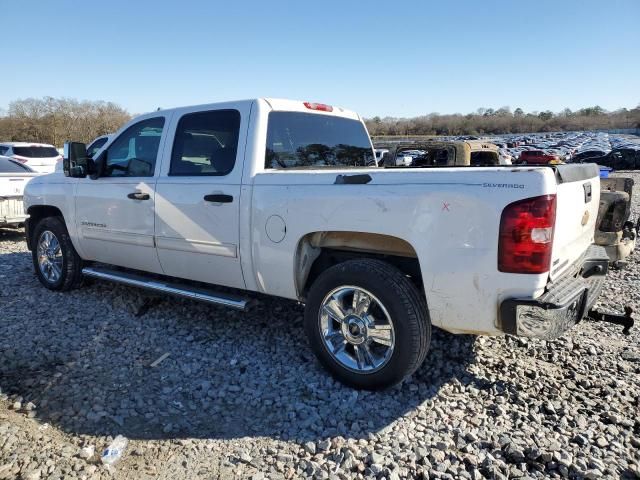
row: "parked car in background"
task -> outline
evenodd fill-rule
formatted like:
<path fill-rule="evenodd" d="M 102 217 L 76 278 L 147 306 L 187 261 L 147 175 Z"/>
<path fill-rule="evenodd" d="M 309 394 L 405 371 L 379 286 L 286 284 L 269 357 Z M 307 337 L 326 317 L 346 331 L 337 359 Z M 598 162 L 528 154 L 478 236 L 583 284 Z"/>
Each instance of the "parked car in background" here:
<path fill-rule="evenodd" d="M 0 144 L 0 155 L 8 157 L 19 162 L 27 165 L 33 170 L 40 173 L 51 173 L 55 171 L 57 163 L 62 161 L 62 157 L 53 145 L 48 144 L 21 142 L 6 142 Z"/>
<path fill-rule="evenodd" d="M 413 149 L 408 150 L 404 150 L 397 152 L 395 162 L 395 166 L 414 166 L 418 165 L 421 159 L 426 155 L 427 155 L 427 151 L 423 150 Z"/>
<path fill-rule="evenodd" d="M 560 163 L 560 158 L 556 155 L 547 153 L 541 150 L 530 150 L 528 151 L 524 151 L 520 154 L 519 161 L 520 164 L 535 165 L 546 165 L 556 163 Z"/>
<path fill-rule="evenodd" d="M 605 155 L 603 152 L 593 152 L 595 154 L 588 156 L 581 156 L 577 161 L 581 163 L 595 163 L 602 166 L 608 167 L 615 170 L 631 170 L 640 169 L 640 145 L 634 145 L 630 147 L 616 148 Z"/>
<path fill-rule="evenodd" d="M 559 148 L 550 148 L 544 151 L 550 155 L 554 155 L 558 157 L 558 159 L 565 162 L 570 160 L 571 158 L 571 154 L 566 151 L 565 149 Z"/>
<path fill-rule="evenodd" d="M 572 161 L 575 163 L 581 162 L 596 163 L 600 163 L 593 160 L 594 159 L 599 159 L 603 158 L 607 156 L 607 152 L 603 150 L 599 149 L 589 149 L 587 150 L 582 150 L 578 152 L 573 156 Z"/>
<path fill-rule="evenodd" d="M 24 211 L 23 204 L 23 192 L 26 185 L 33 177 L 39 175 L 33 169 L 22 163 L 5 156 L 0 156 L 0 226 L 16 226 L 21 224 L 26 220 L 27 216 Z"/>
<path fill-rule="evenodd" d="M 499 156 L 500 164 L 503 165 L 509 165 L 513 164 L 514 157 L 513 159 L 513 157 L 506 148 L 499 148 Z"/>
<path fill-rule="evenodd" d="M 103 135 L 96 138 L 89 144 L 87 146 L 86 151 L 88 156 L 93 158 L 96 153 L 108 142 L 112 135 L 108 134 L 107 135 Z"/>
<path fill-rule="evenodd" d="M 640 146 L 635 146 L 635 148 L 617 148 L 611 151 L 608 156 L 608 163 L 605 165 L 617 170 L 627 170 L 640 169 Z"/>

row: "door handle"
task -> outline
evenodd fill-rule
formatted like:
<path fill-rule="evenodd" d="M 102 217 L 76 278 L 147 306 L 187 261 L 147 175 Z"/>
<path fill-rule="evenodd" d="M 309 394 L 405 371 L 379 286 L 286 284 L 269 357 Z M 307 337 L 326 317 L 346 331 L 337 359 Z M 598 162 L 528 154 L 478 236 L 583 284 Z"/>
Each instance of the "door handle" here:
<path fill-rule="evenodd" d="M 233 201 L 233 196 L 224 194 L 209 194 L 204 196 L 204 200 L 208 202 L 219 203 L 232 203 Z"/>
<path fill-rule="evenodd" d="M 130 199 L 139 200 L 149 200 L 150 198 L 149 194 L 140 192 L 132 192 L 134 193 L 130 193 L 126 196 Z"/>

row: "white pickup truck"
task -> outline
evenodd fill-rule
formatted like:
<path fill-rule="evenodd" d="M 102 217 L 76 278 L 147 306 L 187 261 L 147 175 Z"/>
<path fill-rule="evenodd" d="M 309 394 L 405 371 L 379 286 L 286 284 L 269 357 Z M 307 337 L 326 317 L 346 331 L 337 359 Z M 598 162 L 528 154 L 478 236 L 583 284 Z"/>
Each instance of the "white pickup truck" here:
<path fill-rule="evenodd" d="M 63 173 L 34 178 L 26 187 L 27 239 L 37 277 L 50 290 L 67 290 L 79 285 L 84 275 L 243 309 L 249 304 L 244 291 L 257 292 L 305 302 L 305 327 L 311 346 L 321 363 L 340 380 L 358 388 L 380 389 L 398 382 L 419 368 L 428 351 L 432 325 L 451 332 L 494 335 L 507 334 L 553 338 L 582 319 L 597 298 L 607 271 L 607 254 L 593 243 L 600 189 L 597 166 L 585 164 L 548 167 L 448 167 L 435 169 L 371 168 L 374 150 L 362 119 L 351 111 L 322 104 L 274 99 L 258 99 L 156 111 L 133 119 L 111 138 L 93 159 L 86 156 L 84 144 L 67 143 Z"/>

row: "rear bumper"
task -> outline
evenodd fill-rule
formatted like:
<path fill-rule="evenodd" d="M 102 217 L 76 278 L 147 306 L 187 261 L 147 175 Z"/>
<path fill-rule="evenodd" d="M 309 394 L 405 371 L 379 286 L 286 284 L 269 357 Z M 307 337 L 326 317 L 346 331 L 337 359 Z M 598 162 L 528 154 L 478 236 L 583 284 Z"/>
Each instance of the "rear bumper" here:
<path fill-rule="evenodd" d="M 500 307 L 500 322 L 503 331 L 508 334 L 547 339 L 557 338 L 577 323 L 582 320 L 591 307 L 595 303 L 604 283 L 608 267 L 608 257 L 605 249 L 599 246 L 592 245 L 585 253 L 562 278 L 548 284 L 545 293 L 537 299 L 521 299 L 517 298 L 504 300 Z"/>

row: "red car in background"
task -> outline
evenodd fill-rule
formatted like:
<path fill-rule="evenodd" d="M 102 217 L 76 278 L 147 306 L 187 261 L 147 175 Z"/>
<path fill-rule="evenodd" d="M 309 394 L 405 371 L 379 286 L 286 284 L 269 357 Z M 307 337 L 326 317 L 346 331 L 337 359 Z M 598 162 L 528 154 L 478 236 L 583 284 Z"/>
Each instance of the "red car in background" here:
<path fill-rule="evenodd" d="M 559 163 L 561 162 L 560 158 L 556 155 L 543 152 L 545 151 L 539 150 L 522 151 L 519 158 L 519 164 L 538 165 L 543 165 Z"/>

